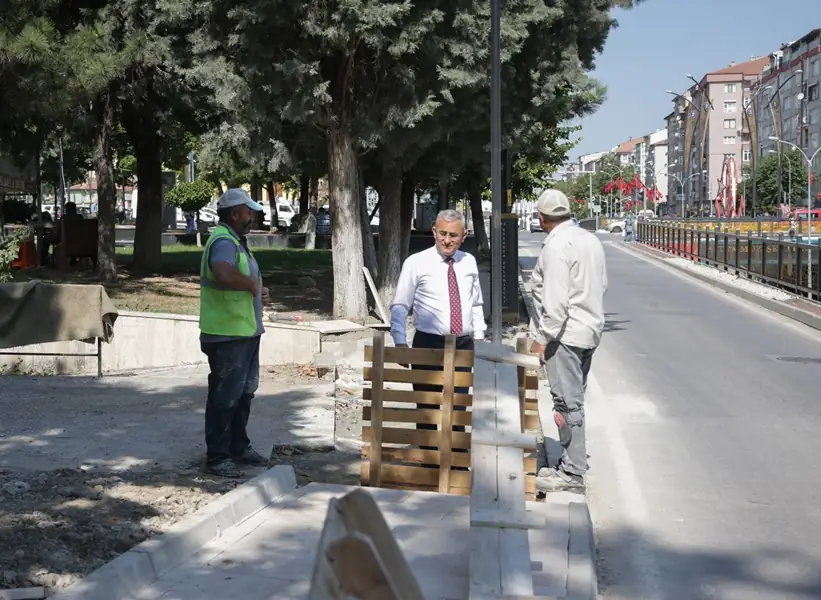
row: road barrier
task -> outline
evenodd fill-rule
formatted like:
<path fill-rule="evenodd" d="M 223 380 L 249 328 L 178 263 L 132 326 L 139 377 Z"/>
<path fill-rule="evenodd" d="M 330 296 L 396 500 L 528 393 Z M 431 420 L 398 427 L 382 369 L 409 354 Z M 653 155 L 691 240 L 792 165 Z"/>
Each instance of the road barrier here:
<path fill-rule="evenodd" d="M 819 274 L 819 238 L 785 237 L 783 233 L 772 235 L 756 235 L 749 228 L 744 235 L 740 229 L 731 232 L 725 225 L 724 229 L 700 227 L 682 222 L 651 221 L 637 223 L 638 240 L 648 246 L 702 263 L 786 290 L 807 295 L 810 299 L 821 300 L 821 278 Z"/>

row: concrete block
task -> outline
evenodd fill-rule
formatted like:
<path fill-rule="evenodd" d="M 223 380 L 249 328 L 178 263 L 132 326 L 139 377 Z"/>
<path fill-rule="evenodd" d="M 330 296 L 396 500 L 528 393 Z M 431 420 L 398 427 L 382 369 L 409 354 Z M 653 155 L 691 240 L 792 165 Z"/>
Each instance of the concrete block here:
<path fill-rule="evenodd" d="M 571 502 L 568 507 L 569 515 L 568 571 L 567 580 L 567 600 L 596 600 L 598 596 L 598 591 L 596 567 L 596 552 L 592 521 L 587 504 L 583 502 Z"/>
<path fill-rule="evenodd" d="M 51 600 L 110 600 L 116 598 L 128 598 L 136 596 L 141 590 L 157 578 L 151 559 L 147 554 L 131 550 L 120 556 L 71 586 L 51 597 Z"/>

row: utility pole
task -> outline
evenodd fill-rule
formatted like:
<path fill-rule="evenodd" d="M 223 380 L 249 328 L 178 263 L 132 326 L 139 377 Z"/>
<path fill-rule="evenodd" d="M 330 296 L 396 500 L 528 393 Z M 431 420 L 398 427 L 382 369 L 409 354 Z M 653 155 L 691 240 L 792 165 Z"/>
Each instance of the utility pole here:
<path fill-rule="evenodd" d="M 500 0 L 491 0 L 491 149 L 491 183 L 492 201 L 491 224 L 491 324 L 493 343 L 500 344 L 502 339 L 502 302 L 501 267 L 502 254 L 501 249 L 501 218 L 502 200 L 501 177 L 502 173 L 501 148 L 501 91 L 500 18 Z"/>

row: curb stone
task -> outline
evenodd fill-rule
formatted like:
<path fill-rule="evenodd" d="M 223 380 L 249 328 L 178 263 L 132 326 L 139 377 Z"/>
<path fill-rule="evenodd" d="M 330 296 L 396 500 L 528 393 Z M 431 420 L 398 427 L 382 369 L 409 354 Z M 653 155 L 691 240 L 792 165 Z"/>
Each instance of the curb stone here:
<path fill-rule="evenodd" d="M 50 597 L 54 600 L 108 600 L 134 597 L 160 577 L 176 567 L 209 542 L 222 536 L 230 528 L 252 516 L 278 498 L 297 488 L 295 472 L 292 466 L 276 466 L 241 485 L 176 523 L 165 532 L 136 546 L 67 588 Z"/>
<path fill-rule="evenodd" d="M 665 267 L 673 269 L 690 277 L 746 301 L 790 319 L 797 321 L 816 330 L 821 330 L 821 317 L 797 307 L 788 305 L 780 301 L 767 298 L 751 292 L 681 266 L 660 257 L 655 256 L 643 250 L 617 246 L 621 251 Z"/>

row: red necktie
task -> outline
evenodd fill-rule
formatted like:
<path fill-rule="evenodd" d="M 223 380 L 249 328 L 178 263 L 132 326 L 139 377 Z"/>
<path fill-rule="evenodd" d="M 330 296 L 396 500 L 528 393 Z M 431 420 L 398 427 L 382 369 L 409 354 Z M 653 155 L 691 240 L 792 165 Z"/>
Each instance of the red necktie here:
<path fill-rule="evenodd" d="M 461 302 L 458 285 L 454 268 L 454 259 L 450 257 L 445 260 L 448 264 L 448 285 L 450 305 L 450 328 L 451 334 L 458 336 L 462 334 L 463 328 Z"/>

